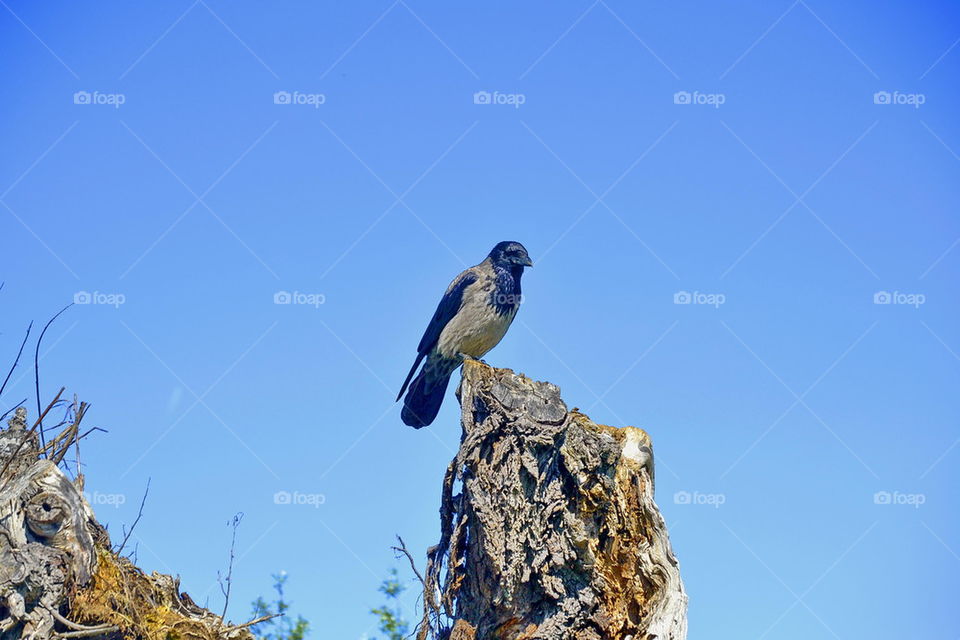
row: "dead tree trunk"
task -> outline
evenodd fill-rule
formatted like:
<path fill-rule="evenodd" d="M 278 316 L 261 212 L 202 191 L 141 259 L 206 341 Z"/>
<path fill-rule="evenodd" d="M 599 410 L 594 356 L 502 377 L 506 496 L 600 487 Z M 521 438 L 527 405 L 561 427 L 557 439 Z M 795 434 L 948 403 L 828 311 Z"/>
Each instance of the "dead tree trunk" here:
<path fill-rule="evenodd" d="M 170 640 L 253 640 L 245 625 L 230 626 L 215 614 L 194 604 L 187 594 L 179 592 L 179 579 L 158 573 L 147 575 L 112 549 L 108 533 L 98 522 L 83 493 L 82 475 L 71 481 L 58 465 L 67 451 L 78 444 L 78 428 L 85 407 L 81 404 L 75 420 L 41 450 L 36 428 L 27 429 L 26 409 L 18 408 L 7 429 L 0 429 L 0 640 L 43 640 L 59 638 Z"/>
<path fill-rule="evenodd" d="M 686 635 L 686 596 L 664 521 L 654 501 L 654 470 L 652 444 L 646 432 L 634 427 L 615 428 L 594 423 L 579 411 L 567 409 L 556 386 L 475 362 L 465 363 L 459 394 L 462 410 L 462 437 L 460 450 L 448 468 L 443 486 L 440 544 L 430 549 L 424 591 L 424 618 L 418 636 L 455 640 L 683 640 Z"/>

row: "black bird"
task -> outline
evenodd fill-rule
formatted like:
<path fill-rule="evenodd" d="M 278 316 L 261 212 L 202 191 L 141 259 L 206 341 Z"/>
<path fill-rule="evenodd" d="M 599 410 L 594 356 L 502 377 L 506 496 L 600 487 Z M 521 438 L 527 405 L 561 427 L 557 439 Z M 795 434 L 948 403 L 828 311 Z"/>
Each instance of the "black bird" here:
<path fill-rule="evenodd" d="M 410 385 L 400 417 L 404 423 L 416 429 L 431 424 L 439 411 L 451 374 L 467 359 L 479 359 L 499 343 L 515 317 L 521 301 L 521 278 L 524 267 L 534 266 L 526 249 L 519 242 L 505 241 L 497 244 L 484 261 L 460 273 L 448 286 L 417 348 L 418 354 L 397 398 L 401 398 Z M 426 363 L 411 384 L 411 379 L 425 357 Z"/>

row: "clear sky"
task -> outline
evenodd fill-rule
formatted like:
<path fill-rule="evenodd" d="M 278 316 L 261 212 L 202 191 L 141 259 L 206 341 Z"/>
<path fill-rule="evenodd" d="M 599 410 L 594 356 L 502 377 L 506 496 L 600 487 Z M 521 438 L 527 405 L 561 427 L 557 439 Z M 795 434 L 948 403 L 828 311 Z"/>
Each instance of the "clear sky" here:
<path fill-rule="evenodd" d="M 4 243 L 0 346 L 10 363 L 29 320 L 41 323 L 78 297 L 43 340 L 41 394 L 48 400 L 61 385 L 93 405 L 86 422 L 110 430 L 86 440 L 82 455 L 94 509 L 115 536 L 133 520 L 148 477 L 151 495 L 133 537 L 142 567 L 178 574 L 194 599 L 222 607 L 216 576 L 226 568 L 232 515 L 241 511 L 231 617 L 241 619 L 280 569 L 289 572 L 288 593 L 320 638 L 372 638 L 378 584 L 393 565 L 412 578 L 388 548 L 400 533 L 420 560 L 437 539 L 439 483 L 461 435 L 452 388 L 434 426 L 417 432 L 402 425 L 394 398 L 426 324 L 448 280 L 503 239 L 522 241 L 537 265 L 524 278 L 525 302 L 512 329 L 487 360 L 560 385 L 565 399 L 600 422 L 648 429 L 658 458 L 657 493 L 688 590 L 692 638 L 956 638 L 960 550 L 958 509 L 960 197 L 960 9 L 951 2 L 561 2 L 557 3 L 325 2 L 0 2 L 0 6 L 0 227 Z M 32 371 L 25 365 L 0 399 L 0 413 L 33 393 Z M 413 583 L 404 600 L 408 618 L 415 618 Z"/>

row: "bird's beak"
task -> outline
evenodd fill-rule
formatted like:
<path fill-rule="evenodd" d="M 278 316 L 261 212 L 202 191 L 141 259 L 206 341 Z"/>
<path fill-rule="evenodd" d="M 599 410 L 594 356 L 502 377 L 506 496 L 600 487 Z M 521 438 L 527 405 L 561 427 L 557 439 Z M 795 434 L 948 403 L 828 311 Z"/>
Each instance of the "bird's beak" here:
<path fill-rule="evenodd" d="M 533 263 L 531 259 L 529 257 L 525 257 L 523 262 L 519 263 L 523 266 L 528 267 L 533 267 Z"/>

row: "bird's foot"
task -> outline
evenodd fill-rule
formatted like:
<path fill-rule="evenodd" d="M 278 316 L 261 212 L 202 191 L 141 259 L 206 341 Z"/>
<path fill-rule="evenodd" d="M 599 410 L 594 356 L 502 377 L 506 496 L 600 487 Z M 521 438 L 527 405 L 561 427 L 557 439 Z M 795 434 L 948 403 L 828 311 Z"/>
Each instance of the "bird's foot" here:
<path fill-rule="evenodd" d="M 478 362 L 485 365 L 489 366 L 485 360 L 463 353 L 457 353 L 458 357 L 465 362 L 465 361 L 469 361 Z"/>

